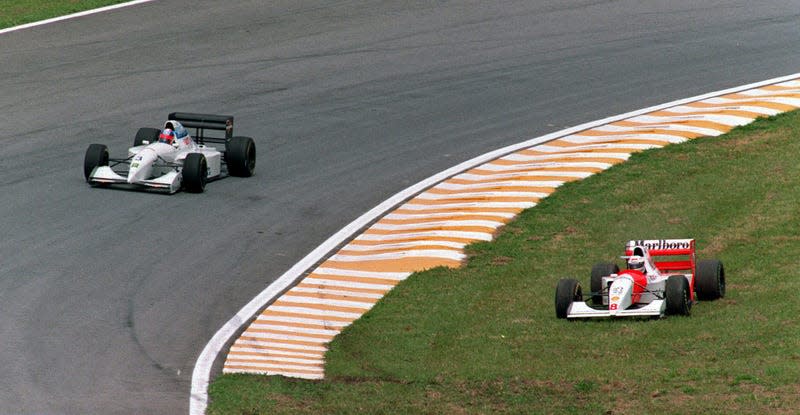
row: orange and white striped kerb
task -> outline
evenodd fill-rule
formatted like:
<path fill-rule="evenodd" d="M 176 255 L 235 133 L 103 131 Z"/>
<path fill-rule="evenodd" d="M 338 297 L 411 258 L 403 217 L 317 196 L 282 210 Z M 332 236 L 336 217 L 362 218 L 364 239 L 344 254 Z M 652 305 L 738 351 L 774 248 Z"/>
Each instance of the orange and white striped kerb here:
<path fill-rule="evenodd" d="M 525 209 L 531 208 L 565 182 L 581 179 L 627 160 L 632 153 L 705 136 L 717 136 L 760 117 L 773 115 L 800 107 L 800 82 L 797 78 L 779 83 L 678 104 L 565 134 L 500 156 L 441 181 L 389 212 L 332 255 L 297 284 L 264 309 L 233 344 L 224 363 L 224 373 L 255 373 L 317 379 L 324 378 L 324 354 L 330 341 L 345 327 L 368 311 L 381 297 L 413 272 L 439 266 L 458 267 L 465 258 L 464 246 L 472 242 L 491 240 L 496 230 Z"/>

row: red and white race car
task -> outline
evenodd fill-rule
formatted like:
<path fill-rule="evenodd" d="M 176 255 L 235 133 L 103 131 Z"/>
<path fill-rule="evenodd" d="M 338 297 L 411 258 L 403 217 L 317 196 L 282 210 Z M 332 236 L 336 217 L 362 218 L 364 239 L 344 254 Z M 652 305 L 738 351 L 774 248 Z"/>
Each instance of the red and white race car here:
<path fill-rule="evenodd" d="M 560 279 L 556 287 L 555 308 L 557 318 L 579 318 L 602 317 L 688 315 L 695 300 L 714 300 L 725 296 L 725 279 L 723 263 L 718 260 L 695 260 L 695 239 L 669 239 L 664 240 L 632 240 L 626 243 L 625 251 L 626 269 L 621 271 L 615 263 L 597 263 L 592 269 L 591 273 L 589 301 L 584 301 L 581 285 L 576 279 Z"/>

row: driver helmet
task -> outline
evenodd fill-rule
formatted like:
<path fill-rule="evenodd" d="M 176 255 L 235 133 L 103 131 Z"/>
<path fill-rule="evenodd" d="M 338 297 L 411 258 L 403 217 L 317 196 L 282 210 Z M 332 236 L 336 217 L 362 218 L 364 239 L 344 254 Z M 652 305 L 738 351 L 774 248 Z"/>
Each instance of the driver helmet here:
<path fill-rule="evenodd" d="M 645 265 L 645 257 L 637 255 L 633 255 L 628 258 L 627 265 L 627 269 L 644 271 Z"/>
<path fill-rule="evenodd" d="M 159 138 L 159 142 L 170 144 L 172 144 L 175 138 L 175 133 L 172 129 L 168 128 L 166 128 L 160 133 Z"/>

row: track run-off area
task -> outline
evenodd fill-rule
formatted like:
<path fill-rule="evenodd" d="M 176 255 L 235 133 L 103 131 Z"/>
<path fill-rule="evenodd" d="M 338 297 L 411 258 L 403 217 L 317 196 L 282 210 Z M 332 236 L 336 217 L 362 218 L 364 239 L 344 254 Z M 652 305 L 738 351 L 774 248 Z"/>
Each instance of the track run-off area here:
<path fill-rule="evenodd" d="M 583 179 L 628 159 L 633 153 L 706 136 L 717 136 L 755 120 L 800 108 L 800 73 L 788 76 L 670 103 L 594 122 L 534 139 L 489 153 L 439 174 L 399 194 L 382 205 L 390 207 L 382 212 L 380 206 L 353 223 L 349 228 L 372 222 L 364 229 L 349 235 L 345 232 L 326 242 L 323 247 L 340 246 L 324 258 L 311 254 L 302 263 L 323 261 L 308 272 L 298 267 L 284 275 L 255 300 L 269 303 L 235 340 L 226 356 L 223 372 L 277 375 L 310 379 L 324 379 L 324 356 L 329 342 L 342 330 L 365 313 L 391 289 L 414 272 L 440 266 L 457 268 L 466 257 L 464 247 L 471 242 L 492 240 L 496 231 L 523 210 L 531 208 L 566 182 Z M 218 334 L 220 342 L 231 333 L 224 329 Z M 252 311 L 246 307 L 239 317 L 244 318 Z"/>

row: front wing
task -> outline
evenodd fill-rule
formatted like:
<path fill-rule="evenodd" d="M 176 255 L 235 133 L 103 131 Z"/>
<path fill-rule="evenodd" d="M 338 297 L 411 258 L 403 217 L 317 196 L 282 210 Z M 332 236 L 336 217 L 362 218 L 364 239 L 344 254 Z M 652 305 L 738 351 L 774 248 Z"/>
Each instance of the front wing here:
<path fill-rule="evenodd" d="M 567 313 L 567 318 L 591 318 L 614 317 L 643 316 L 656 316 L 660 317 L 665 314 L 666 306 L 666 301 L 661 299 L 657 299 L 642 307 L 631 308 L 620 310 L 597 309 L 591 307 L 583 301 L 574 301 L 570 306 Z"/>
<path fill-rule="evenodd" d="M 176 192 L 181 188 L 182 177 L 180 173 L 176 171 L 171 171 L 159 177 L 148 180 L 143 180 L 133 183 L 129 183 L 126 177 L 121 176 L 108 166 L 99 166 L 94 169 L 88 179 L 89 183 L 93 185 L 113 185 L 122 187 L 137 188 L 147 188 L 157 190 L 166 191 L 171 194 Z"/>

